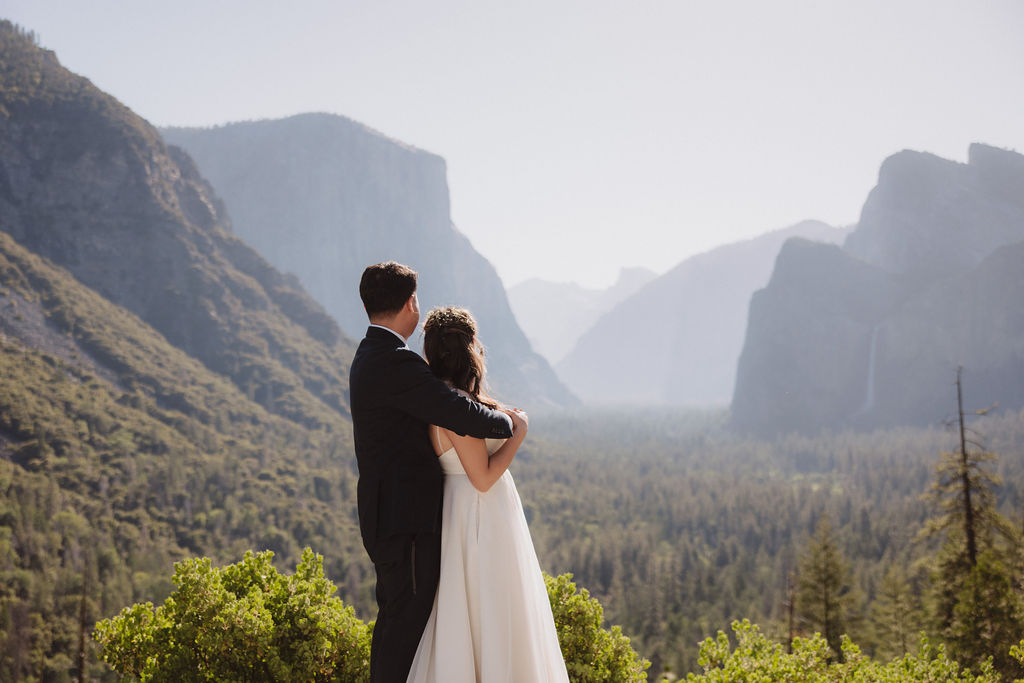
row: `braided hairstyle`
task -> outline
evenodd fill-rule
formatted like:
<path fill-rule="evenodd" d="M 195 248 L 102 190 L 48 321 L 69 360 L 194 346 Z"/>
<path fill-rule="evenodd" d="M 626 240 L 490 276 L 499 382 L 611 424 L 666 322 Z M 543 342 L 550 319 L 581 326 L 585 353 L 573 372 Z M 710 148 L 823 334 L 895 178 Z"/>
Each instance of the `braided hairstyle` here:
<path fill-rule="evenodd" d="M 439 307 L 430 311 L 424 323 L 424 354 L 434 374 L 458 389 L 465 391 L 476 401 L 491 408 L 497 408 L 501 405 L 488 395 L 484 388 L 485 367 L 483 347 L 476 338 L 477 328 L 476 321 L 467 309 L 456 307 Z"/>

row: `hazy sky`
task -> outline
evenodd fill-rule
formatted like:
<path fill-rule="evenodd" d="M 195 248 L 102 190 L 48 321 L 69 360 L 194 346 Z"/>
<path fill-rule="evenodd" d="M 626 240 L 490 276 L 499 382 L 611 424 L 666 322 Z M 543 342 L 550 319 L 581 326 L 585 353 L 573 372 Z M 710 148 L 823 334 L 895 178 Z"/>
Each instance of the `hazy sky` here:
<path fill-rule="evenodd" d="M 69 69 L 84 75 L 156 125 L 207 125 L 320 110 L 341 114 L 447 159 L 454 223 L 495 266 L 508 286 L 533 276 L 599 286 L 611 284 L 621 266 L 642 265 L 662 272 L 693 253 L 812 217 L 837 225 L 853 223 L 885 157 L 907 147 L 963 161 L 972 140 L 1024 151 L 1024 0 L 779 0 L 621 1 L 294 0 L 178 0 L 158 3 L 145 0 L 0 0 L 0 15 L 34 31 Z"/>

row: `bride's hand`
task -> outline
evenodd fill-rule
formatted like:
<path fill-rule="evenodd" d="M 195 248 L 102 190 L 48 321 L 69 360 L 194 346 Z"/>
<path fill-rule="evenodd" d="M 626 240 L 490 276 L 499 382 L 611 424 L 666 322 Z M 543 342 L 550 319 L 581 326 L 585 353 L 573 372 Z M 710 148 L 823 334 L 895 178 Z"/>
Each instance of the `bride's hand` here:
<path fill-rule="evenodd" d="M 504 410 L 510 417 L 513 423 L 513 433 L 517 434 L 521 431 L 524 436 L 528 429 L 528 414 L 521 410 L 513 408 Z"/>

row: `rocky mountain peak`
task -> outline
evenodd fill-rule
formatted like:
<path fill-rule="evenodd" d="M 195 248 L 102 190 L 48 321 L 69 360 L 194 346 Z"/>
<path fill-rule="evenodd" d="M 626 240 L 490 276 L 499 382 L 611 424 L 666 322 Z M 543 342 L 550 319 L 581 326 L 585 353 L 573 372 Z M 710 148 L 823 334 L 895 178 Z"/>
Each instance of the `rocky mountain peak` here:
<path fill-rule="evenodd" d="M 858 258 L 893 272 L 909 272 L 924 277 L 940 277 L 975 265 L 997 248 L 1024 238 L 1024 226 L 1018 218 L 1024 203 L 1024 157 L 1016 153 L 976 144 L 971 150 L 970 163 L 964 164 L 944 159 L 931 154 L 905 150 L 886 159 L 881 166 L 878 183 L 867 198 L 857 227 L 846 240 L 845 248 Z"/>

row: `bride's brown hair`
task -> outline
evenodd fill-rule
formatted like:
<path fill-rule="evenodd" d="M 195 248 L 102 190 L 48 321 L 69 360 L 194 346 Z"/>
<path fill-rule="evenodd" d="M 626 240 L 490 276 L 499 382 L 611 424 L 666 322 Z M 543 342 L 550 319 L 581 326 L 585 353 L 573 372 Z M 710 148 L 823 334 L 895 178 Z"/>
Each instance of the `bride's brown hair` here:
<path fill-rule="evenodd" d="M 456 307 L 440 307 L 430 311 L 424 323 L 424 353 L 432 371 L 438 377 L 450 383 L 456 388 L 465 391 L 476 401 L 492 408 L 497 408 L 501 405 L 486 393 L 484 380 L 485 368 L 482 346 L 476 338 L 477 330 L 476 321 L 467 309 Z"/>

